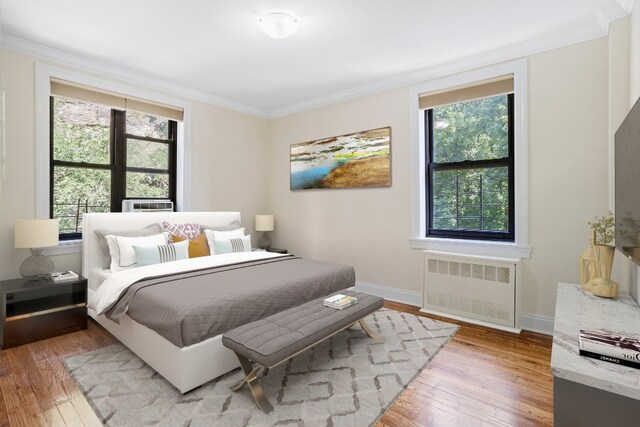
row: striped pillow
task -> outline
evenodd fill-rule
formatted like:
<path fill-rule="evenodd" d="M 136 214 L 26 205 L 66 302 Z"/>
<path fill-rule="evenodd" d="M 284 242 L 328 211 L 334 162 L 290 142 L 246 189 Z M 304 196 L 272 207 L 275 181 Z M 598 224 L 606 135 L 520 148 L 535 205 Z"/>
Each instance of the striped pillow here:
<path fill-rule="evenodd" d="M 247 235 L 242 237 L 227 239 L 214 239 L 213 242 L 215 250 L 215 254 L 220 254 L 238 252 L 251 252 L 251 235 Z"/>
<path fill-rule="evenodd" d="M 135 253 L 138 266 L 142 266 L 156 264 L 173 261 L 188 259 L 188 251 L 189 241 L 187 240 L 182 241 L 182 242 L 156 246 L 133 246 Z"/>

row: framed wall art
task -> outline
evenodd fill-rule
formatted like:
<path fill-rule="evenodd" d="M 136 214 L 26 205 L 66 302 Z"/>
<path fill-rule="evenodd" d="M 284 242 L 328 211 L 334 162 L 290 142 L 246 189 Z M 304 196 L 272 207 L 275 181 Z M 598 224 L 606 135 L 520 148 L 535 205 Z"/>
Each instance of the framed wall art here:
<path fill-rule="evenodd" d="M 386 127 L 290 145 L 290 190 L 336 188 L 387 187 L 391 185 L 391 158 L 390 154 L 391 134 L 391 127 Z"/>

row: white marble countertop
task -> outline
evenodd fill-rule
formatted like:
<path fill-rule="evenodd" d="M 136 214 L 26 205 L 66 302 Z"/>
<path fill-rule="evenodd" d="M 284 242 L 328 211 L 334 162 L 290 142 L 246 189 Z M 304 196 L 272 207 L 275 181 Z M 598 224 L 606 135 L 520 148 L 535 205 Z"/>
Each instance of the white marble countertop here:
<path fill-rule="evenodd" d="M 640 337 L 640 308 L 630 296 L 622 293 L 615 299 L 598 298 L 580 289 L 579 285 L 560 283 L 558 285 L 551 364 L 551 371 L 554 376 L 635 399 L 640 400 L 640 370 L 580 356 L 578 348 L 579 329 L 605 329 L 629 336 Z"/>

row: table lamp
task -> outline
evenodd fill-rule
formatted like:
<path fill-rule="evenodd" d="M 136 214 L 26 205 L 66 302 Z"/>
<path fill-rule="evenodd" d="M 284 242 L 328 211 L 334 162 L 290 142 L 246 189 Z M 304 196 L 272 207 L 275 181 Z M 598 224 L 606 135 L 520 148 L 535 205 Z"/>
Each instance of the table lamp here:
<path fill-rule="evenodd" d="M 57 219 L 18 219 L 15 224 L 15 248 L 32 248 L 32 255 L 24 261 L 20 266 L 19 273 L 30 280 L 38 280 L 47 278 L 50 273 L 54 271 L 54 266 L 53 262 L 50 258 L 43 254 L 41 248 L 54 246 L 58 245 L 59 233 L 59 224 Z"/>
<path fill-rule="evenodd" d="M 255 230 L 263 232 L 258 242 L 258 247 L 262 249 L 266 249 L 270 248 L 271 244 L 271 239 L 267 233 L 274 230 L 274 215 L 255 215 Z"/>

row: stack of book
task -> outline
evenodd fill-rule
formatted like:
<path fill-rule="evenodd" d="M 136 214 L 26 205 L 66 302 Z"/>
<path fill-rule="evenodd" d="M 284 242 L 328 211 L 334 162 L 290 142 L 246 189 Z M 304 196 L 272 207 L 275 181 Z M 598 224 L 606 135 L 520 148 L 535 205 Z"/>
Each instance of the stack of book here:
<path fill-rule="evenodd" d="M 51 273 L 51 280 L 54 282 L 60 282 L 72 280 L 75 280 L 79 278 L 78 274 L 72 271 L 65 271 L 63 272 L 55 272 Z"/>
<path fill-rule="evenodd" d="M 579 351 L 580 355 L 608 362 L 635 368 L 640 370 L 640 339 L 633 337 L 629 337 L 603 330 L 581 330 L 579 338 Z"/>
<path fill-rule="evenodd" d="M 357 298 L 350 296 L 341 294 L 337 294 L 324 299 L 324 305 L 330 307 L 340 310 L 353 305 L 357 303 Z"/>

